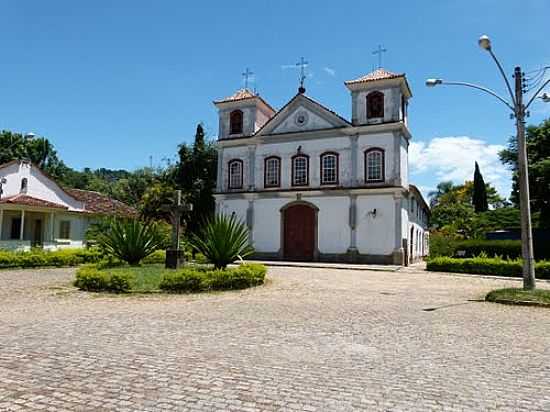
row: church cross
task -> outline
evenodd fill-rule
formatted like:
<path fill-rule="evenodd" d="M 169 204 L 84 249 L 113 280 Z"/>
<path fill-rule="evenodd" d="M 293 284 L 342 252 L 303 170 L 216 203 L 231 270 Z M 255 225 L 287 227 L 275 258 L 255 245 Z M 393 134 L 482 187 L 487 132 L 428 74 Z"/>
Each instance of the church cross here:
<path fill-rule="evenodd" d="M 193 210 L 192 204 L 188 204 L 183 201 L 182 196 L 182 190 L 175 190 L 175 200 L 171 203 L 162 205 L 161 210 L 168 213 L 172 224 L 172 250 L 180 250 L 179 244 L 180 242 L 180 231 L 181 217 L 185 212 L 189 212 Z"/>
<path fill-rule="evenodd" d="M 388 51 L 386 50 L 388 49 L 383 48 L 380 44 L 377 49 L 371 53 L 374 55 L 378 55 L 378 68 L 381 68 L 382 66 L 382 54 Z"/>
<path fill-rule="evenodd" d="M 299 90 L 301 94 L 305 92 L 304 84 L 305 78 L 306 80 L 305 69 L 309 63 L 303 59 L 305 58 L 303 57 L 302 56 L 300 62 L 296 63 L 296 67 L 300 67 L 300 86 Z"/>
<path fill-rule="evenodd" d="M 249 78 L 255 73 L 251 72 L 249 68 L 246 68 L 245 72 L 242 73 L 242 74 L 244 81 L 245 85 L 245 89 L 248 89 Z"/>

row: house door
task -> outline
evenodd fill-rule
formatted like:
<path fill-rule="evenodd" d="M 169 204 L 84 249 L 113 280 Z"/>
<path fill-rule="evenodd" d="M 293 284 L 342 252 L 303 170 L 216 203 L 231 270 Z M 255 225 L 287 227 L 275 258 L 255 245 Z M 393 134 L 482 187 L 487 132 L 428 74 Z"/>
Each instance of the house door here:
<path fill-rule="evenodd" d="M 309 261 L 314 259 L 316 220 L 315 211 L 311 206 L 301 204 L 288 207 L 284 212 L 284 258 L 290 260 L 298 260 Z"/>
<path fill-rule="evenodd" d="M 32 239 L 32 246 L 38 246 L 42 245 L 42 220 L 38 219 L 34 221 L 34 225 Z"/>

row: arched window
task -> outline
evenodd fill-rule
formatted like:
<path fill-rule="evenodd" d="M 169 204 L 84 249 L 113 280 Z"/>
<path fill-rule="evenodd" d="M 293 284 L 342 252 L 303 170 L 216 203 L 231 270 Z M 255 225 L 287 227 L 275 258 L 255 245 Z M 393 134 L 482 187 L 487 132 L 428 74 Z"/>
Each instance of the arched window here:
<path fill-rule="evenodd" d="M 338 184 L 339 170 L 339 157 L 337 153 L 333 152 L 328 152 L 321 155 L 320 159 L 320 163 L 321 171 L 320 169 L 321 183 L 323 185 Z"/>
<path fill-rule="evenodd" d="M 264 164 L 264 187 L 279 187 L 280 185 L 281 165 L 281 161 L 279 157 L 275 156 L 270 156 L 265 159 Z"/>
<path fill-rule="evenodd" d="M 309 157 L 305 155 L 296 155 L 292 157 L 292 186 L 307 186 L 309 183 Z"/>
<path fill-rule="evenodd" d="M 365 180 L 367 183 L 380 182 L 384 182 L 385 178 L 384 154 L 384 150 L 379 148 L 370 148 L 365 153 Z"/>
<path fill-rule="evenodd" d="M 228 185 L 229 189 L 241 189 L 243 186 L 243 161 L 239 159 L 236 159 L 229 161 L 228 166 L 229 175 L 228 178 Z"/>
<path fill-rule="evenodd" d="M 374 91 L 370 93 L 366 96 L 367 104 L 367 119 L 380 118 L 384 118 L 384 94 L 378 91 Z"/>
<path fill-rule="evenodd" d="M 28 180 L 27 178 L 23 178 L 21 181 L 21 185 L 20 190 L 21 193 L 26 193 L 28 186 Z"/>
<path fill-rule="evenodd" d="M 239 134 L 243 133 L 243 112 L 240 110 L 235 110 L 231 112 L 230 117 L 230 134 Z"/>

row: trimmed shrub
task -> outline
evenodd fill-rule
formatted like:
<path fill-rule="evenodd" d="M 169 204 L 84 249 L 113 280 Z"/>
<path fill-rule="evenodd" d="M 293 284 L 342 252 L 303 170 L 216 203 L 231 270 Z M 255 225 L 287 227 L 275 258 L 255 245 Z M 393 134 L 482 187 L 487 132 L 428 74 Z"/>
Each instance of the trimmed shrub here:
<path fill-rule="evenodd" d="M 161 290 L 176 292 L 180 293 L 197 292 L 204 289 L 205 272 L 194 269 L 185 269 L 178 272 L 166 274 L 162 279 L 159 286 Z"/>
<path fill-rule="evenodd" d="M 106 272 L 99 271 L 96 267 L 92 266 L 86 266 L 78 269 L 76 275 L 76 279 L 74 283 L 75 286 L 82 290 L 91 291 L 100 291 L 107 290 L 109 283 L 109 278 Z"/>
<path fill-rule="evenodd" d="M 95 292 L 106 291 L 117 293 L 121 293 L 128 292 L 131 288 L 131 278 L 129 274 L 115 273 L 111 274 L 105 271 L 100 270 L 95 266 L 90 265 L 79 268 L 76 274 L 75 286 L 82 290 Z"/>
<path fill-rule="evenodd" d="M 147 257 L 142 260 L 142 264 L 165 264 L 166 250 L 158 250 L 153 253 Z M 194 260 L 191 251 L 185 250 L 185 258 L 187 262 L 193 261 L 199 264 L 204 264 L 208 263 L 208 262 L 204 255 L 200 253 L 196 253 Z"/>
<path fill-rule="evenodd" d="M 87 263 L 97 263 L 102 259 L 102 255 L 100 251 L 96 249 L 65 249 L 54 251 L 46 251 L 39 249 L 34 249 L 27 252 L 0 251 L 0 268 L 22 268 L 43 267 L 54 266 L 52 267 L 74 266 Z"/>
<path fill-rule="evenodd" d="M 498 258 L 489 258 L 483 257 L 465 258 L 436 257 L 438 258 L 429 259 L 427 263 L 427 270 L 432 271 L 472 274 L 492 275 L 497 276 L 522 277 L 522 261 L 518 259 L 514 260 L 506 260 Z M 537 279 L 550 279 L 550 262 L 546 261 L 536 262 L 535 270 Z"/>
<path fill-rule="evenodd" d="M 243 289 L 263 284 L 267 270 L 265 266 L 258 264 L 246 264 L 238 267 L 224 270 L 216 269 L 212 270 L 196 269 L 186 269 L 173 273 L 169 273 L 163 276 L 160 285 L 160 289 L 175 292 L 190 292 Z"/>

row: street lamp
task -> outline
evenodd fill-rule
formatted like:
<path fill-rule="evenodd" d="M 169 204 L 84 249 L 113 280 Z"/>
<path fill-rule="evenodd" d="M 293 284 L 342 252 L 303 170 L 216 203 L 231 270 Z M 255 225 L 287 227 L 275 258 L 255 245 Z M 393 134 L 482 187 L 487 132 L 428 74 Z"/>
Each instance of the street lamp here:
<path fill-rule="evenodd" d="M 516 119 L 518 155 L 518 167 L 520 199 L 522 248 L 523 264 L 523 288 L 527 290 L 536 288 L 535 267 L 532 234 L 528 176 L 528 166 L 525 136 L 525 118 L 529 107 L 538 96 L 545 102 L 550 102 L 550 96 L 546 93 L 539 95 L 546 86 L 550 83 L 550 79 L 546 80 L 525 105 L 523 101 L 524 94 L 523 83 L 523 74 L 520 67 L 515 67 L 513 76 L 515 80 L 515 94 L 499 61 L 493 52 L 490 38 L 484 35 L 479 38 L 478 43 L 480 47 L 490 53 L 504 80 L 511 100 L 507 100 L 492 90 L 485 87 L 470 83 L 445 81 L 441 79 L 426 79 L 426 86 L 433 87 L 440 85 L 455 85 L 468 87 L 480 90 L 493 96 L 506 105 L 512 112 L 512 118 Z"/>

